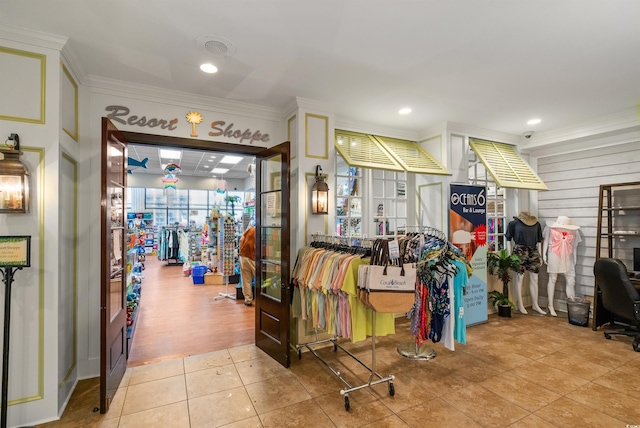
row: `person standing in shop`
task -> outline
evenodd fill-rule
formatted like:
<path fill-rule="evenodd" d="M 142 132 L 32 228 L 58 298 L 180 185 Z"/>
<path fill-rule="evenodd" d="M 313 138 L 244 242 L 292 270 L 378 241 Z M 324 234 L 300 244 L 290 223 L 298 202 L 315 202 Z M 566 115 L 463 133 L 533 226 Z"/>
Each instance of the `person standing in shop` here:
<path fill-rule="evenodd" d="M 252 288 L 252 282 L 255 278 L 255 255 L 256 251 L 255 230 L 255 226 L 251 226 L 246 229 L 240 241 L 239 251 L 240 263 L 240 269 L 242 282 L 242 286 L 244 298 L 244 304 L 247 306 L 252 306 L 253 295 Z"/>

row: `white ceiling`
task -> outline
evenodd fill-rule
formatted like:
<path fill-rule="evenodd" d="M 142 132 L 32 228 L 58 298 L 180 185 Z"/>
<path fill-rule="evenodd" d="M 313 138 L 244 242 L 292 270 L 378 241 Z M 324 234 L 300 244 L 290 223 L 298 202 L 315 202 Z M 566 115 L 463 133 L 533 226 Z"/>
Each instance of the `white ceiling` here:
<path fill-rule="evenodd" d="M 146 168 L 139 167 L 131 169 L 133 174 L 152 174 L 158 176 L 164 175 L 164 165 L 168 163 L 174 163 L 179 165 L 181 169 L 179 175 L 184 176 L 209 177 L 214 177 L 228 179 L 244 179 L 250 176 L 248 166 L 256 161 L 253 156 L 242 155 L 231 153 L 220 153 L 211 151 L 195 150 L 183 150 L 178 148 L 162 147 L 162 149 L 181 152 L 180 158 L 168 159 L 161 159 L 160 147 L 149 145 L 129 144 L 129 157 L 139 161 L 147 159 Z M 241 161 L 236 164 L 221 163 L 225 155 L 229 155 L 241 157 Z M 212 174 L 211 171 L 215 168 L 221 168 L 228 169 L 228 172 L 221 174 Z"/>
<path fill-rule="evenodd" d="M 526 131 L 549 131 L 635 108 L 640 100 L 640 0 L 539 0 L 519 1 L 497 0 L 325 0 L 321 1 L 261 0 L 133 0 L 88 1 L 84 0 L 2 0 L 0 7 L 0 28 L 13 26 L 69 37 L 68 45 L 84 76 L 106 78 L 284 109 L 296 96 L 331 104 L 339 120 L 373 124 L 418 133 L 445 120 L 518 135 Z M 232 42 L 236 50 L 233 56 L 216 55 L 197 47 L 196 38 L 209 34 L 223 36 Z M 197 68 L 204 62 L 213 62 L 219 69 L 218 74 L 206 75 Z M 400 117 L 398 109 L 409 105 L 414 113 Z M 530 126 L 525 121 L 534 117 L 542 118 L 542 124 Z"/>

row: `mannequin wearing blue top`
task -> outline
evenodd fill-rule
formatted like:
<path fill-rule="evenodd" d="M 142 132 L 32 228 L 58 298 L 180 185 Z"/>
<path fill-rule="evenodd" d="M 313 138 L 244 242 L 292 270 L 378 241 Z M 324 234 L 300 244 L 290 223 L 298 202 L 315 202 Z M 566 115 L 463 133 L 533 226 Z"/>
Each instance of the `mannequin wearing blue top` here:
<path fill-rule="evenodd" d="M 528 314 L 524 306 L 522 296 L 522 288 L 525 272 L 529 272 L 529 288 L 532 301 L 532 309 L 541 314 L 545 315 L 546 313 L 538 304 L 538 273 L 543 262 L 541 256 L 542 228 L 535 215 L 525 211 L 523 211 L 508 224 L 505 236 L 508 242 L 510 253 L 518 255 L 521 261 L 521 271 L 515 275 L 514 282 L 514 302 L 519 312 L 523 314 Z M 511 244 L 512 239 L 514 244 L 512 248 Z"/>

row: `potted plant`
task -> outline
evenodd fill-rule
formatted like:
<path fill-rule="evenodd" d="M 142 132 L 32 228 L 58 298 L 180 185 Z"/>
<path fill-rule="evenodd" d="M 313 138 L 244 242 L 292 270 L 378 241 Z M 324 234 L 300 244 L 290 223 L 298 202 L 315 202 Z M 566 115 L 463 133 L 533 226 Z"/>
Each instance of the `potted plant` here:
<path fill-rule="evenodd" d="M 520 258 L 514 254 L 509 255 L 505 248 L 498 252 L 487 252 L 487 268 L 489 273 L 498 277 L 503 282 L 503 288 L 502 292 L 495 290 L 489 293 L 489 299 L 493 305 L 497 307 L 499 316 L 507 317 L 511 317 L 511 308 L 516 306 L 509 299 L 508 285 L 511 279 L 510 275 L 510 271 L 520 273 L 522 269 Z"/>

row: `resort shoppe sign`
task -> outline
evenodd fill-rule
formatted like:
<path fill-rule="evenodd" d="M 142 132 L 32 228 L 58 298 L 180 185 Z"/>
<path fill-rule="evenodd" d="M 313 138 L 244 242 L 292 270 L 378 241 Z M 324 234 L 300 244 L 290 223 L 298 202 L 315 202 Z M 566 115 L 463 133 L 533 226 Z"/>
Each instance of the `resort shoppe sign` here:
<path fill-rule="evenodd" d="M 171 131 L 176 131 L 179 122 L 178 118 L 168 119 L 134 115 L 127 106 L 112 105 L 104 107 L 108 113 L 106 117 L 113 122 L 125 125 L 153 128 L 158 128 Z M 227 124 L 226 121 L 215 120 L 211 123 L 208 135 L 212 137 L 223 137 L 238 140 L 239 143 L 247 143 L 261 142 L 265 143 L 269 141 L 269 134 L 258 130 L 244 129 L 236 127 L 234 123 Z M 197 130 L 197 126 L 205 120 L 199 112 L 189 111 L 185 116 L 186 121 L 191 125 L 190 137 L 198 137 Z"/>

